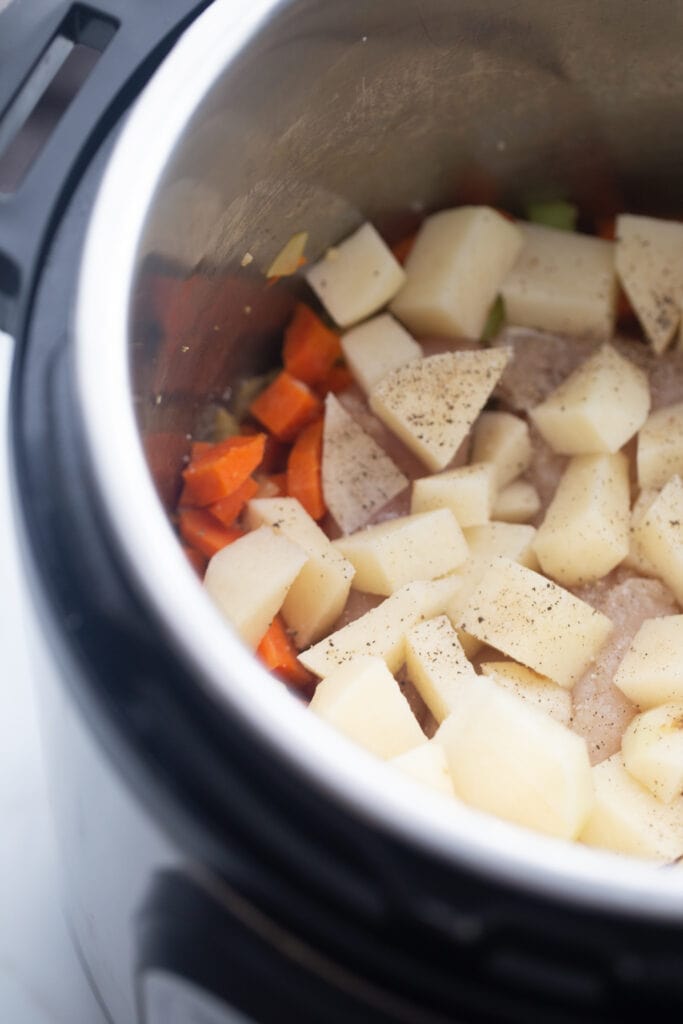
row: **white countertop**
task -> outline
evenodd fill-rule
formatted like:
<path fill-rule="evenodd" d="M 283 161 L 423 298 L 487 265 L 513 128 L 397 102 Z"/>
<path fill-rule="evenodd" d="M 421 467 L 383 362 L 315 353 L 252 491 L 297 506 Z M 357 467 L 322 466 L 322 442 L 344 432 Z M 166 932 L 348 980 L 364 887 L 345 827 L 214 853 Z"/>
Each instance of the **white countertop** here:
<path fill-rule="evenodd" d="M 0 649 L 3 653 L 0 680 L 0 812 L 4 825 L 0 834 L 0 1021 L 10 1024 L 103 1024 L 104 1019 L 89 989 L 72 946 L 60 905 L 57 856 L 50 818 L 32 688 L 21 619 L 21 581 L 11 523 L 7 481 L 5 436 L 6 402 L 11 341 L 0 332 L 0 421 L 3 425 L 0 453 L 0 594 Z"/>

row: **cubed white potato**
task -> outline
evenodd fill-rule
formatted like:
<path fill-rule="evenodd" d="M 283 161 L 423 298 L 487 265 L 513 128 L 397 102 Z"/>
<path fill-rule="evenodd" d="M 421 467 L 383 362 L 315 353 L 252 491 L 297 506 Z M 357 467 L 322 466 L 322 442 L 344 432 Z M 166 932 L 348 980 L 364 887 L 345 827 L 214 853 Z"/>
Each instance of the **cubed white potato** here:
<path fill-rule="evenodd" d="M 489 463 L 476 463 L 413 481 L 411 497 L 411 512 L 416 513 L 439 509 L 450 509 L 461 527 L 466 527 L 483 524 L 489 521 L 494 495 L 494 469 Z"/>
<path fill-rule="evenodd" d="M 436 733 L 435 739 L 444 747 L 456 794 L 470 805 L 521 825 L 557 837 L 572 839 L 579 834 L 592 810 L 593 794 L 590 765 L 585 741 L 546 714 L 539 711 L 485 677 L 479 677 Z"/>
<path fill-rule="evenodd" d="M 566 590 L 539 574 L 507 558 L 498 556 L 471 597 L 460 618 L 460 627 L 486 643 L 566 688 L 571 688 L 584 672 L 612 632 L 612 623 L 608 618 Z"/>
<path fill-rule="evenodd" d="M 683 702 L 665 704 L 637 715 L 625 731 L 622 740 L 622 753 L 626 769 L 658 799 L 668 804 L 683 795 Z"/>
<path fill-rule="evenodd" d="M 683 403 L 678 403 L 658 410 L 650 415 L 638 434 L 637 462 L 638 482 L 641 489 L 661 489 L 673 475 L 683 475 Z"/>
<path fill-rule="evenodd" d="M 334 321 L 341 327 L 348 327 L 376 313 L 394 297 L 406 280 L 405 272 L 371 223 L 365 223 L 338 245 L 328 250 L 324 256 L 305 273 L 308 283 Z"/>
<path fill-rule="evenodd" d="M 683 853 L 683 798 L 668 805 L 658 800 L 624 768 L 622 755 L 618 752 L 592 768 L 595 798 L 592 812 L 579 837 L 582 842 L 588 845 L 626 854 L 666 861 L 675 859 Z"/>
<path fill-rule="evenodd" d="M 639 629 L 615 674 L 614 683 L 629 700 L 645 710 L 666 703 L 683 701 L 683 615 L 672 615 L 646 620 Z"/>
<path fill-rule="evenodd" d="M 372 411 L 433 471 L 443 470 L 453 458 L 498 381 L 509 359 L 509 350 L 500 348 L 473 351 L 465 350 L 434 355 L 405 365 L 390 373 L 377 384 L 369 397 Z"/>
<path fill-rule="evenodd" d="M 524 472 L 532 461 L 532 449 L 527 422 L 519 417 L 507 412 L 494 411 L 482 413 L 474 425 L 472 439 L 471 462 L 488 462 L 494 466 L 496 485 L 499 490 Z"/>
<path fill-rule="evenodd" d="M 564 726 L 570 726 L 572 711 L 572 700 L 570 692 L 549 679 L 518 663 L 512 661 L 482 662 L 481 671 L 496 683 L 526 701 L 532 706 L 549 715 Z"/>
<path fill-rule="evenodd" d="M 264 524 L 301 547 L 308 557 L 306 563 L 289 590 L 282 607 L 282 614 L 298 648 L 306 647 L 329 631 L 343 610 L 347 600 L 354 572 L 353 566 L 334 548 L 329 539 L 296 498 L 280 498 L 254 499 L 247 505 L 246 522 L 251 531 Z"/>
<path fill-rule="evenodd" d="M 492 515 L 495 520 L 511 523 L 526 523 L 540 511 L 541 505 L 539 494 L 532 484 L 524 480 L 515 480 L 503 488 L 496 497 L 493 504 Z"/>
<path fill-rule="evenodd" d="M 462 697 L 463 691 L 477 679 L 477 674 L 464 652 L 454 628 L 446 615 L 441 615 L 416 625 L 407 633 L 405 650 L 406 668 L 408 676 L 437 722 L 442 722 L 454 708 Z"/>
<path fill-rule="evenodd" d="M 490 207 L 464 207 L 434 213 L 423 222 L 405 265 L 407 281 L 392 303 L 392 311 L 415 334 L 480 339 L 490 309 L 499 291 L 502 282 L 515 262 L 522 245 L 522 234 L 516 226 Z"/>
<path fill-rule="evenodd" d="M 576 586 L 592 582 L 605 576 L 625 558 L 629 550 L 630 502 L 628 460 L 622 452 L 612 454 L 575 456 L 569 461 L 534 541 L 534 548 L 543 572 L 566 586 Z"/>
<path fill-rule="evenodd" d="M 206 589 L 224 616 L 232 625 L 246 644 L 253 648 L 257 646 L 283 603 L 290 588 L 306 563 L 308 555 L 301 547 L 265 525 L 240 538 L 218 552 L 209 561 L 204 579 Z"/>
<path fill-rule="evenodd" d="M 355 657 L 366 654 L 383 658 L 392 672 L 396 672 L 405 661 L 405 638 L 408 631 L 417 623 L 443 613 L 461 584 L 456 575 L 439 580 L 426 582 L 420 581 L 408 584 L 386 599 L 379 605 L 300 654 L 299 659 L 304 666 L 319 676 L 325 676 Z"/>
<path fill-rule="evenodd" d="M 508 324 L 571 335 L 607 339 L 613 334 L 616 307 L 617 287 L 613 243 L 592 237 L 537 225 L 522 224 L 524 243 L 515 265 L 501 285 Z"/>
<path fill-rule="evenodd" d="M 352 586 L 361 591 L 388 596 L 406 584 L 416 580 L 430 580 L 451 573 L 467 559 L 468 548 L 460 526 L 449 508 L 436 510 L 390 519 L 334 541 L 334 548 L 351 563 L 355 570 Z"/>
<path fill-rule="evenodd" d="M 411 361 L 422 357 L 422 348 L 396 319 L 389 314 L 382 314 L 353 328 L 341 337 L 341 346 L 346 360 L 358 384 L 368 393 L 388 373 Z"/>
<path fill-rule="evenodd" d="M 683 224 L 644 216 L 622 214 L 617 217 L 615 259 L 616 267 L 622 286 L 655 352 L 660 353 L 666 349 L 674 336 L 680 317 L 679 305 L 683 288 Z"/>
<path fill-rule="evenodd" d="M 441 746 L 433 741 L 429 741 L 389 761 L 394 767 L 415 781 L 434 789 L 444 795 L 451 797 L 455 795 L 445 752 Z"/>
<path fill-rule="evenodd" d="M 622 564 L 626 567 L 632 569 L 638 574 L 648 576 L 656 576 L 657 572 L 652 564 L 645 555 L 637 536 L 638 529 L 646 513 L 658 495 L 658 490 L 642 490 L 636 500 L 631 511 L 629 534 L 629 551 Z"/>
<path fill-rule="evenodd" d="M 319 716 L 381 759 L 394 758 L 426 742 L 426 738 L 398 684 L 382 659 L 378 657 L 361 656 L 340 667 L 319 683 L 309 707 Z"/>
<path fill-rule="evenodd" d="M 567 455 L 613 453 L 619 450 L 644 424 L 650 408 L 650 392 L 647 377 L 643 371 L 609 345 L 604 345 L 579 366 L 558 388 L 530 412 L 533 421 L 548 444 L 558 453 Z"/>
<path fill-rule="evenodd" d="M 634 542 L 660 578 L 671 589 L 679 604 L 683 603 L 683 482 L 680 476 L 673 476 L 650 505 L 640 522 L 633 532 Z"/>
<path fill-rule="evenodd" d="M 326 505 L 343 533 L 351 533 L 365 525 L 374 514 L 408 486 L 409 481 L 379 445 L 346 411 L 331 392 L 326 398 L 323 434 L 322 484 Z"/>

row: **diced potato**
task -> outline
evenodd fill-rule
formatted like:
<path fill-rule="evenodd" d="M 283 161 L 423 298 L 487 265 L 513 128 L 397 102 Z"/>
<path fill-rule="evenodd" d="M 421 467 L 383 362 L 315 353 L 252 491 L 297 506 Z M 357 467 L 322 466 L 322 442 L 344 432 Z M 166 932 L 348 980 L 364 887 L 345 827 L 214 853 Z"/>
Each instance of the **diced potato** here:
<path fill-rule="evenodd" d="M 617 242 L 615 256 L 616 268 L 623 287 L 655 352 L 660 353 L 666 349 L 673 337 L 680 318 L 679 305 L 683 283 L 683 225 L 676 222 L 622 213 L 617 219 L 616 227 Z"/>
<path fill-rule="evenodd" d="M 493 504 L 492 515 L 495 520 L 511 523 L 526 523 L 539 512 L 541 505 L 539 494 L 532 484 L 524 480 L 516 480 L 504 487 L 498 494 Z"/>
<path fill-rule="evenodd" d="M 639 487 L 643 489 L 661 489 L 673 475 L 683 475 L 683 402 L 657 410 L 650 415 L 638 434 L 637 465 Z"/>
<path fill-rule="evenodd" d="M 396 319 L 389 314 L 383 314 L 357 326 L 343 335 L 341 339 L 341 346 L 348 364 L 356 380 L 367 394 L 377 383 L 390 372 L 411 361 L 422 357 L 422 348 Z"/>
<path fill-rule="evenodd" d="M 646 620 L 639 629 L 615 674 L 614 683 L 632 702 L 645 709 L 671 702 L 683 702 L 683 615 L 671 615 Z"/>
<path fill-rule="evenodd" d="M 445 753 L 442 746 L 430 740 L 390 761 L 393 766 L 414 780 L 447 796 L 454 797 L 455 795 Z"/>
<path fill-rule="evenodd" d="M 606 339 L 612 336 L 614 326 L 617 291 L 613 243 L 592 237 L 535 225 L 522 224 L 524 242 L 519 258 L 501 286 L 507 320 L 510 324 L 572 335 Z"/>
<path fill-rule="evenodd" d="M 604 345 L 579 366 L 564 382 L 530 413 L 535 424 L 546 441 L 558 454 L 587 454 L 615 453 L 637 432 L 646 420 L 650 406 L 650 393 L 647 377 L 643 371 L 617 352 L 611 345 Z"/>
<path fill-rule="evenodd" d="M 566 586 L 576 586 L 600 579 L 618 565 L 628 554 L 630 522 L 628 460 L 623 453 L 575 456 L 569 462 L 534 541 L 534 549 L 544 573 Z"/>
<path fill-rule="evenodd" d="M 443 470 L 454 456 L 499 379 L 509 359 L 509 350 L 500 348 L 486 350 L 449 352 L 427 357 L 399 368 L 386 376 L 377 384 L 370 397 L 372 411 L 433 471 Z"/>
<path fill-rule="evenodd" d="M 660 578 L 673 592 L 679 604 L 683 603 L 683 482 L 680 476 L 673 476 L 654 500 L 633 532 L 634 542 Z"/>
<path fill-rule="evenodd" d="M 507 558 L 498 556 L 471 597 L 460 619 L 461 628 L 516 660 L 569 689 L 578 680 L 604 644 L 612 630 L 612 624 L 608 618 L 553 582 Z"/>
<path fill-rule="evenodd" d="M 440 727 L 434 739 L 444 747 L 456 794 L 470 805 L 521 825 L 557 837 L 572 839 L 578 835 L 591 812 L 593 797 L 590 765 L 585 740 L 485 677 L 480 677 Z"/>
<path fill-rule="evenodd" d="M 387 759 L 394 758 L 426 742 L 426 738 L 398 684 L 380 657 L 365 656 L 357 658 L 340 667 L 318 684 L 309 708 L 330 724 L 380 758 Z"/>
<path fill-rule="evenodd" d="M 406 275 L 388 247 L 371 224 L 365 223 L 339 245 L 328 250 L 324 257 L 312 266 L 305 274 L 309 284 L 334 321 L 341 327 L 348 327 L 377 312 L 393 298 L 405 282 Z"/>
<path fill-rule="evenodd" d="M 547 678 L 518 663 L 510 661 L 482 662 L 481 671 L 496 683 L 526 701 L 532 706 L 546 713 L 566 727 L 570 725 L 572 712 L 572 700 L 570 692 Z"/>
<path fill-rule="evenodd" d="M 303 548 L 266 526 L 240 538 L 218 552 L 209 561 L 204 580 L 204 586 L 223 614 L 249 646 L 255 648 L 266 632 L 272 620 L 280 609 L 290 588 L 306 563 L 307 555 Z"/>
<path fill-rule="evenodd" d="M 665 704 L 642 713 L 631 722 L 622 739 L 622 752 L 626 770 L 660 800 L 668 804 L 683 795 L 683 702 Z"/>
<path fill-rule="evenodd" d="M 474 426 L 473 433 L 471 458 L 472 462 L 486 462 L 494 465 L 497 488 L 501 489 L 527 469 L 532 460 L 532 449 L 527 422 L 509 412 L 483 412 Z"/>
<path fill-rule="evenodd" d="M 445 614 L 420 623 L 407 633 L 405 651 L 406 667 L 409 678 L 416 688 L 437 722 L 442 722 L 457 705 L 465 690 L 478 677 L 472 665 L 466 657 L 453 626 Z"/>
<path fill-rule="evenodd" d="M 644 554 L 642 547 L 637 537 L 637 531 L 642 521 L 658 494 L 657 490 L 642 490 L 638 496 L 631 511 L 629 535 L 629 551 L 622 564 L 626 567 L 632 569 L 638 574 L 648 576 L 656 576 L 657 572 L 654 567 Z"/>
<path fill-rule="evenodd" d="M 352 418 L 332 394 L 328 394 L 326 399 L 323 440 L 322 477 L 323 491 L 327 507 L 343 533 L 351 533 L 363 526 L 370 518 L 408 485 L 408 480 L 384 451 Z"/>
<path fill-rule="evenodd" d="M 440 212 L 428 217 L 422 225 L 405 265 L 407 282 L 392 303 L 392 311 L 415 334 L 480 339 L 490 308 L 498 293 L 501 283 L 514 263 L 522 244 L 522 235 L 518 228 L 493 209 L 486 207 L 461 207 Z"/>
<path fill-rule="evenodd" d="M 414 481 L 411 496 L 411 512 L 415 513 L 438 509 L 450 509 L 461 527 L 466 527 L 483 524 L 489 521 L 494 494 L 494 474 L 491 465 L 487 463 L 477 463 L 420 479 Z"/>
<path fill-rule="evenodd" d="M 391 672 L 396 672 L 405 660 L 405 638 L 408 631 L 417 623 L 443 613 L 461 584 L 456 575 L 435 581 L 411 583 L 397 591 L 378 606 L 301 653 L 299 661 L 318 676 L 326 676 L 355 657 L 366 654 L 383 658 Z"/>
<path fill-rule="evenodd" d="M 467 558 L 468 550 L 462 531 L 450 509 L 438 509 L 433 511 L 391 519 L 335 541 L 334 548 L 350 562 L 355 570 L 352 586 L 361 591 L 388 596 L 406 584 L 416 580 L 429 580 L 452 573 Z"/>
<path fill-rule="evenodd" d="M 306 563 L 289 590 L 282 607 L 282 614 L 299 648 L 307 646 L 328 632 L 344 609 L 355 569 L 333 546 L 325 534 L 295 498 L 268 498 L 249 501 L 245 520 L 250 530 L 266 525 L 302 548 L 308 557 Z"/>
<path fill-rule="evenodd" d="M 667 805 L 659 801 L 626 770 L 619 752 L 592 768 L 595 797 L 593 811 L 579 838 L 588 845 L 626 854 L 665 861 L 675 859 L 683 853 L 683 798 Z"/>

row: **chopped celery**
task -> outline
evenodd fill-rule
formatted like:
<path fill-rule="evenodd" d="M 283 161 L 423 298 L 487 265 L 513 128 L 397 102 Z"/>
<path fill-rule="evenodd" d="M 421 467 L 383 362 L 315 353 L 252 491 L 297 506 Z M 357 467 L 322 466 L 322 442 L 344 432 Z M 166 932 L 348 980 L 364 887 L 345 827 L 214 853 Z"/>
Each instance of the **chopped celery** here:
<path fill-rule="evenodd" d="M 211 439 L 214 443 L 218 443 L 239 433 L 239 422 L 235 416 L 226 409 L 222 407 L 217 407 L 214 419 Z"/>
<path fill-rule="evenodd" d="M 563 200 L 529 203 L 526 208 L 526 216 L 529 221 L 552 228 L 569 231 L 575 231 L 578 211 L 576 206 Z"/>
<path fill-rule="evenodd" d="M 486 323 L 483 330 L 481 340 L 484 341 L 490 341 L 497 335 L 503 324 L 505 317 L 505 309 L 502 297 L 499 296 L 494 302 L 489 311 Z"/>

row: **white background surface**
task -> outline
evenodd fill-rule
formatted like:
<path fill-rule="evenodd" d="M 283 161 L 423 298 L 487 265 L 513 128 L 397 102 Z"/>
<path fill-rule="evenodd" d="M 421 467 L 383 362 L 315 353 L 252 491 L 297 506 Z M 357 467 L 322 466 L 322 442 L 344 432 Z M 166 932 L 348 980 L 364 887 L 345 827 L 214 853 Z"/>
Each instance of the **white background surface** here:
<path fill-rule="evenodd" d="M 3 655 L 0 664 L 0 835 L 0 1023 L 5 1024 L 102 1024 L 104 1019 L 91 994 L 70 941 L 60 904 L 57 857 L 50 818 L 23 624 L 21 579 L 11 523 L 11 509 L 8 492 L 6 412 L 11 340 L 0 332 L 0 649 Z"/>

